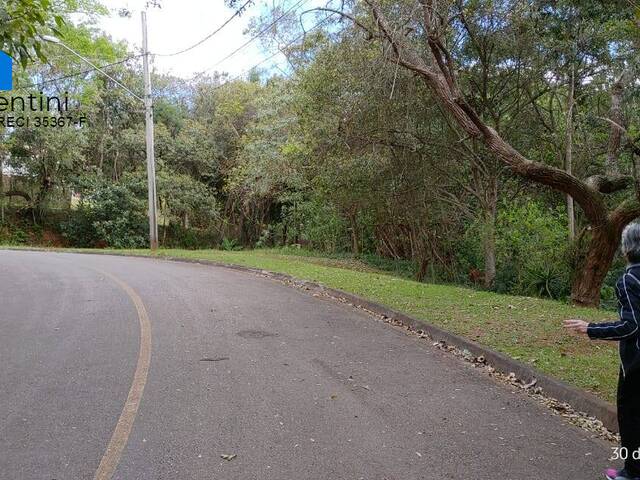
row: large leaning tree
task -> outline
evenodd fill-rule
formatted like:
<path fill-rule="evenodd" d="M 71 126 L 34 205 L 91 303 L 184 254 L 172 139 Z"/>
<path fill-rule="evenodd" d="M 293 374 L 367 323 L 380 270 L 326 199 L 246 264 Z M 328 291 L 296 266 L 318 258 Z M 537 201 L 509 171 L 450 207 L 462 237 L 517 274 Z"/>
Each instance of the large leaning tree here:
<path fill-rule="evenodd" d="M 615 256 L 623 228 L 640 215 L 640 175 L 639 165 L 640 149 L 619 118 L 601 118 L 611 126 L 610 147 L 627 148 L 632 160 L 631 174 L 620 173 L 617 168 L 603 168 L 602 172 L 582 178 L 563 169 L 529 158 L 510 143 L 491 122 L 491 118 L 484 118 L 473 105 L 460 79 L 460 72 L 469 65 L 461 65 L 454 51 L 464 33 L 459 20 L 465 16 L 465 9 L 477 3 L 463 0 L 361 0 L 353 3 L 351 10 L 326 8 L 320 10 L 338 14 L 352 22 L 365 33 L 370 40 L 380 42 L 381 50 L 389 62 L 409 70 L 424 81 L 445 112 L 471 141 L 480 141 L 514 175 L 529 183 L 547 186 L 572 198 L 582 211 L 588 226 L 585 230 L 588 240 L 586 251 L 575 273 L 571 297 L 574 304 L 597 306 L 600 300 L 600 289 Z M 559 2 L 504 1 L 495 4 L 510 3 L 514 9 L 531 7 L 533 3 L 543 12 L 556 8 Z M 630 14 L 629 21 L 632 29 L 637 29 L 640 16 Z M 633 65 L 622 65 L 626 75 L 632 75 Z M 510 62 L 506 61 L 495 68 L 510 68 Z M 609 45 L 607 49 L 621 48 L 619 45 Z M 613 105 L 614 117 L 620 106 Z"/>

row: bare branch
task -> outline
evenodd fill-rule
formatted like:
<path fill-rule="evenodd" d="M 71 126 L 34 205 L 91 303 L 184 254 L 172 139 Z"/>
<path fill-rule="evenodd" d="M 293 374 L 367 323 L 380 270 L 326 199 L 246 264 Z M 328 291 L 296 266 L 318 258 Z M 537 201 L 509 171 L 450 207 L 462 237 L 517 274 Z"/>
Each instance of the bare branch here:
<path fill-rule="evenodd" d="M 369 40 L 376 38 L 380 38 L 380 35 L 372 30 L 354 16 L 341 10 L 338 10 L 326 7 L 319 7 L 307 10 L 301 13 L 301 16 L 308 12 L 317 11 L 323 11 L 332 13 L 337 14 L 351 21 L 360 28 L 366 32 L 367 32 Z"/>
<path fill-rule="evenodd" d="M 527 159 L 481 119 L 460 93 L 452 90 L 441 65 L 434 57 L 434 63 L 438 66 L 436 70 L 425 62 L 412 47 L 408 46 L 403 37 L 393 37 L 391 28 L 384 15 L 374 0 L 364 0 L 370 7 L 379 29 L 385 40 L 391 43 L 398 63 L 422 77 L 448 113 L 452 115 L 461 128 L 472 137 L 481 138 L 489 150 L 493 152 L 514 174 L 551 187 L 557 190 L 570 195 L 578 202 L 593 225 L 599 225 L 607 221 L 607 211 L 602 195 L 574 176 L 560 169 Z M 419 0 L 424 10 L 425 28 L 428 36 L 434 29 L 431 2 L 427 0 Z M 441 47 L 429 46 L 432 53 Z"/>

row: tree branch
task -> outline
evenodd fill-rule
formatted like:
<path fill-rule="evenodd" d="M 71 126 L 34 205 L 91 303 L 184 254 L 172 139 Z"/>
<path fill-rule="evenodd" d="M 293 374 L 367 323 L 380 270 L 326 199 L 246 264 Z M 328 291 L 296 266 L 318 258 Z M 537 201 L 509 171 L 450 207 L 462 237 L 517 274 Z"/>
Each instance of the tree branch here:
<path fill-rule="evenodd" d="M 431 89 L 445 109 L 470 136 L 481 138 L 487 147 L 491 151 L 515 174 L 535 182 L 540 183 L 572 196 L 582 208 L 592 224 L 597 225 L 607 221 L 607 210 L 601 194 L 574 176 L 560 169 L 527 159 L 507 142 L 491 127 L 484 123 L 460 93 L 452 90 L 442 66 L 433 58 L 432 64 L 438 65 L 437 70 L 427 64 L 414 49 L 408 46 L 403 37 L 394 37 L 391 33 L 391 29 L 384 15 L 374 0 L 364 0 L 370 8 L 382 35 L 392 46 L 399 64 L 419 75 Z M 431 22 L 431 4 L 426 0 L 419 0 L 425 12 L 424 21 Z M 435 32 L 432 24 L 428 23 L 424 26 L 427 34 Z M 434 51 L 445 47 L 430 44 L 430 49 L 434 57 Z"/>
<path fill-rule="evenodd" d="M 601 193 L 607 194 L 614 193 L 627 188 L 632 185 L 634 180 L 633 176 L 617 174 L 605 175 L 598 174 L 589 177 L 584 181 L 588 186 Z"/>
<path fill-rule="evenodd" d="M 13 191 L 8 191 L 3 194 L 7 197 L 19 196 L 18 197 L 24 198 L 29 204 L 31 201 L 31 197 L 27 192 L 16 190 L 11 190 Z"/>
<path fill-rule="evenodd" d="M 301 13 L 301 15 L 313 11 L 323 11 L 332 13 L 337 14 L 352 21 L 356 25 L 363 30 L 367 32 L 369 40 L 380 37 L 380 35 L 372 30 L 367 26 L 363 23 L 359 21 L 356 17 L 350 14 L 343 11 L 330 8 L 326 7 L 317 7 L 306 11 Z"/>
<path fill-rule="evenodd" d="M 640 216 L 640 201 L 634 197 L 630 197 L 617 207 L 609 216 L 609 220 L 618 230 L 618 235 L 626 225 Z"/>

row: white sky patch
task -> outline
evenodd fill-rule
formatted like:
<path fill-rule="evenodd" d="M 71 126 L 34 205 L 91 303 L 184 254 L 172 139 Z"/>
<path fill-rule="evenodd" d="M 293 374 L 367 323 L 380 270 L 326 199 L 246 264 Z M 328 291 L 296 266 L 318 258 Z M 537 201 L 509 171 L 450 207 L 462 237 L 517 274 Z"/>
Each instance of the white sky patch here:
<path fill-rule="evenodd" d="M 157 72 L 171 74 L 179 77 L 188 78 L 205 70 L 226 72 L 233 76 L 240 75 L 273 53 L 264 51 L 258 39 L 232 57 L 216 67 L 210 68 L 249 39 L 250 35 L 243 34 L 251 18 L 261 13 L 262 3 L 257 2 L 236 18 L 217 34 L 203 44 L 188 52 L 176 56 L 168 57 L 155 56 L 154 67 Z M 162 8 L 148 8 L 148 15 L 149 48 L 152 53 L 162 54 L 175 52 L 191 46 L 205 37 L 225 22 L 235 11 L 224 6 L 223 0 L 162 0 Z M 145 8 L 146 0 L 104 0 L 103 4 L 109 8 L 111 16 L 102 18 L 97 25 L 115 40 L 124 40 L 137 50 L 140 50 L 142 41 L 140 12 Z M 283 63 L 283 58 L 279 55 L 260 67 Z M 130 18 L 121 18 L 118 14 L 118 9 L 127 8 L 131 13 Z"/>

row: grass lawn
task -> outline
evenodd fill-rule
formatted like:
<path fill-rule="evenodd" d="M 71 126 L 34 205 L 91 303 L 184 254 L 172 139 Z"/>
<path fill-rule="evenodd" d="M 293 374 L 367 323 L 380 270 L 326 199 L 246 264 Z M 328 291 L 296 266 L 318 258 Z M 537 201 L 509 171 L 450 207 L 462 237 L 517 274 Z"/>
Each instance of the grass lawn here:
<path fill-rule="evenodd" d="M 611 402 L 614 398 L 618 369 L 617 343 L 595 342 L 565 333 L 561 325 L 563 319 L 576 317 L 591 321 L 603 321 L 615 318 L 615 314 L 607 311 L 574 307 L 560 302 L 535 298 L 504 295 L 449 285 L 420 283 L 386 273 L 357 260 L 317 257 L 305 252 L 295 253 L 279 250 L 229 251 L 212 250 L 184 250 L 162 249 L 155 255 L 200 259 L 241 265 L 289 274 L 301 279 L 312 280 L 327 286 L 344 290 L 385 305 L 474 340 L 521 361 L 532 364 L 541 371 L 591 392 Z M 148 250 L 129 250 L 117 252 L 151 255 Z"/>

